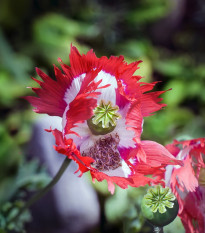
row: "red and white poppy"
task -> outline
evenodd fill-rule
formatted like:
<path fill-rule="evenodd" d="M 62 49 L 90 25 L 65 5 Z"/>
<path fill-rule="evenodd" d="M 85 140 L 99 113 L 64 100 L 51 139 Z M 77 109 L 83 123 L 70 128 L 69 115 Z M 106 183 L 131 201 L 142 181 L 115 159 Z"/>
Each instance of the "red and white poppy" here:
<path fill-rule="evenodd" d="M 40 86 L 40 88 L 32 88 L 38 97 L 30 96 L 25 98 L 34 106 L 34 111 L 38 113 L 46 113 L 52 116 L 58 116 L 62 118 L 62 131 L 55 129 L 51 129 L 56 139 L 56 144 L 55 149 L 60 153 L 64 154 L 78 163 L 81 176 L 85 172 L 90 171 L 93 181 L 96 179 L 99 181 L 106 179 L 108 183 L 108 189 L 112 194 L 114 191 L 114 183 L 125 189 L 129 185 L 135 187 L 151 184 L 162 183 L 163 174 L 165 166 L 169 164 L 180 165 L 183 163 L 178 160 L 164 147 L 156 142 L 140 140 L 143 124 L 143 118 L 151 115 L 165 106 L 159 97 L 164 91 L 151 92 L 157 82 L 149 83 L 140 82 L 141 76 L 134 76 L 135 71 L 139 68 L 140 61 L 134 62 L 130 64 L 125 63 L 123 56 L 116 57 L 114 56 L 97 58 L 94 52 L 91 50 L 86 54 L 81 55 L 75 47 L 71 45 L 70 58 L 70 66 L 66 65 L 59 59 L 63 72 L 54 65 L 56 80 L 54 80 L 37 68 L 37 74 L 41 77 L 43 81 L 35 80 Z"/>
<path fill-rule="evenodd" d="M 205 190 L 204 183 L 205 177 L 201 177 L 204 173 L 205 165 L 205 138 L 198 138 L 198 139 L 179 141 L 175 140 L 172 144 L 167 145 L 166 147 L 176 158 L 181 160 L 184 162 L 184 166 L 180 167 L 177 165 L 173 166 L 171 165 L 167 166 L 165 176 L 166 184 L 171 187 L 172 191 L 176 196 L 178 200 L 179 204 L 179 215 L 185 228 L 187 233 L 198 233 L 205 232 Z"/>

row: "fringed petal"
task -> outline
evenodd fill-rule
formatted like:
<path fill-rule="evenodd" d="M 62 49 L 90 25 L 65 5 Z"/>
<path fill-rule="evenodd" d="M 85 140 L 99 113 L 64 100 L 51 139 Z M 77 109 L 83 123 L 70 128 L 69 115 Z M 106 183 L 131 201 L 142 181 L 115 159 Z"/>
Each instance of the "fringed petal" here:
<path fill-rule="evenodd" d="M 128 128 L 134 130 L 135 134 L 135 141 L 139 143 L 140 141 L 142 131 L 143 123 L 143 118 L 141 112 L 141 105 L 139 101 L 136 101 L 131 104 L 127 113 L 126 120 L 126 124 L 130 127 Z"/>
<path fill-rule="evenodd" d="M 141 97 L 141 109 L 143 117 L 149 116 L 153 114 L 155 112 L 166 106 L 166 104 L 160 103 L 162 100 L 162 98 L 158 98 L 159 96 L 160 95 L 166 92 L 167 91 L 155 91 L 157 92 L 152 92 L 143 94 Z"/>
<path fill-rule="evenodd" d="M 114 184 L 116 184 L 123 189 L 129 188 L 127 187 L 129 186 L 134 187 L 138 187 L 148 185 L 146 184 L 150 185 L 153 183 L 155 183 L 155 179 L 150 178 L 143 175 L 144 174 L 137 173 L 127 178 L 123 177 L 111 176 L 109 176 L 102 172 L 96 172 L 91 171 L 91 175 L 94 182 L 95 179 L 100 182 L 104 180 L 107 180 L 109 192 L 110 191 L 112 195 L 114 192 L 115 187 Z"/>
<path fill-rule="evenodd" d="M 42 78 L 43 82 L 36 79 L 32 79 L 35 81 L 42 87 L 40 88 L 32 88 L 34 92 L 39 96 L 35 97 L 31 96 L 25 97 L 31 104 L 35 109 L 34 110 L 35 112 L 40 113 L 45 113 L 52 116 L 58 116 L 62 117 L 65 109 L 67 105 L 63 98 L 65 94 L 66 90 L 70 85 L 71 81 L 71 77 L 67 75 L 62 74 L 58 68 L 54 67 L 55 72 L 56 76 L 56 81 L 52 79 L 47 75 L 40 70 L 40 69 L 36 68 L 37 74 Z"/>
<path fill-rule="evenodd" d="M 181 219 L 183 224 L 186 231 L 186 233 L 200 233 L 205 232 L 205 215 L 204 211 L 205 207 L 205 201 L 204 203 L 205 197 L 205 188 L 198 187 L 195 192 L 190 192 L 182 202 L 183 207 L 183 211 L 179 214 L 179 216 Z"/>
<path fill-rule="evenodd" d="M 172 187 L 174 187 L 180 185 L 183 190 L 188 190 L 186 191 L 194 192 L 196 188 L 197 186 L 198 188 L 198 181 L 196 178 L 194 170 L 193 170 L 191 161 L 190 157 L 187 157 L 184 161 L 184 166 L 177 169 L 174 169 L 173 174 L 172 172 L 171 182 L 170 182 Z M 177 179 L 177 184 L 176 182 Z"/>
<path fill-rule="evenodd" d="M 102 68 L 103 71 L 110 74 L 115 76 L 119 69 L 124 71 L 124 70 L 128 69 L 128 66 L 124 60 L 124 56 L 120 56 L 118 57 L 112 56 L 108 58 L 104 56 L 98 59 L 92 49 L 85 54 L 80 54 L 76 47 L 71 45 L 69 59 L 70 57 L 70 63 L 71 67 L 69 67 L 63 63 L 59 58 L 59 60 L 64 71 L 64 72 L 69 73 L 71 72 L 74 77 L 76 77 L 84 73 L 88 73 L 91 69 L 96 68 Z"/>
<path fill-rule="evenodd" d="M 95 161 L 93 159 L 89 157 L 81 156 L 75 145 L 71 139 L 66 140 L 66 139 L 63 138 L 62 132 L 56 129 L 54 130 L 50 129 L 45 131 L 51 132 L 54 136 L 56 141 L 56 146 L 54 146 L 54 148 L 57 152 L 65 155 L 70 159 L 74 160 L 78 165 L 79 166 L 77 171 L 75 173 L 79 171 L 80 171 L 80 176 L 82 176 L 82 174 L 94 168 L 91 168 L 91 164 Z"/>
<path fill-rule="evenodd" d="M 80 90 L 78 94 L 74 100 L 69 104 L 69 108 L 66 113 L 65 111 L 65 117 L 64 115 L 65 121 L 64 134 L 76 133 L 70 130 L 71 128 L 76 127 L 76 124 L 85 120 L 88 120 L 93 114 L 93 110 L 97 105 L 97 101 L 96 99 L 100 92 L 95 92 L 98 88 L 100 81 L 96 83 L 96 82 L 93 81 L 99 72 L 98 68 L 96 70 L 87 74 L 83 82 Z"/>
<path fill-rule="evenodd" d="M 181 219 L 185 229 L 187 233 L 200 233 L 205 231 L 205 215 L 204 210 L 205 206 L 204 203 L 205 195 L 205 191 L 204 187 L 200 186 L 198 180 L 200 169 L 205 166 L 202 156 L 205 151 L 205 137 L 196 139 L 181 141 L 174 140 L 174 142 L 166 147 L 168 150 L 178 158 L 181 158 L 184 162 L 184 167 L 173 167 L 171 176 L 169 176 L 169 181 L 173 192 L 177 197 L 179 204 L 179 216 Z M 182 148 L 181 150 L 177 147 L 182 144 Z"/>

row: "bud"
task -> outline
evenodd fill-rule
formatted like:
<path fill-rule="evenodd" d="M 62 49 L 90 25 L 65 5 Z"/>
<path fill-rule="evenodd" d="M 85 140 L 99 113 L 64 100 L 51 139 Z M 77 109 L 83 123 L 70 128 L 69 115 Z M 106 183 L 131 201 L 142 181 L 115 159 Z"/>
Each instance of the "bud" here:
<path fill-rule="evenodd" d="M 168 187 L 164 188 L 158 185 L 157 187 L 151 188 L 147 191 L 147 193 L 143 198 L 141 205 L 141 207 L 142 213 L 147 220 L 155 226 L 162 227 L 167 225 L 173 221 L 176 217 L 178 213 L 179 207 L 178 202 L 175 196 Z"/>

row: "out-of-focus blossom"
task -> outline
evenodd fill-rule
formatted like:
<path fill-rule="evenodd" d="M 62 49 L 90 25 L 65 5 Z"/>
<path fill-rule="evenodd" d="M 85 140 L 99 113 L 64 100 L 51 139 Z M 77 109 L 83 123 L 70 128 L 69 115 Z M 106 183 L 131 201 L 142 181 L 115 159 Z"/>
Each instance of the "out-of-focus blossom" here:
<path fill-rule="evenodd" d="M 166 182 L 171 188 L 173 192 L 177 197 L 179 204 L 179 215 L 185 228 L 187 233 L 198 233 L 205 232 L 205 190 L 204 183 L 205 179 L 204 175 L 205 163 L 205 138 L 201 138 L 197 139 L 183 141 L 179 141 L 175 140 L 172 144 L 167 145 L 166 148 L 178 159 L 184 161 L 184 167 L 174 166 L 167 166 L 165 178 Z"/>
<path fill-rule="evenodd" d="M 113 56 L 109 58 L 105 57 L 97 58 L 92 49 L 86 55 L 81 55 L 75 47 L 71 45 L 70 60 L 70 66 L 65 64 L 59 59 L 63 72 L 54 65 L 56 80 L 52 79 L 40 70 L 36 69 L 38 75 L 42 78 L 43 82 L 38 80 L 34 79 L 42 88 L 32 88 L 38 97 L 29 96 L 25 98 L 35 107 L 34 111 L 38 113 L 46 113 L 52 116 L 57 116 L 62 117 L 62 131 L 50 129 L 56 140 L 56 144 L 55 149 L 60 153 L 64 154 L 75 161 L 79 166 L 80 176 L 85 172 L 90 171 L 93 180 L 97 179 L 99 181 L 106 179 L 108 183 L 108 189 L 112 194 L 114 191 L 114 182 L 122 188 L 127 188 L 128 185 L 135 187 L 141 186 L 147 184 L 154 184 L 162 182 L 164 167 L 169 164 L 177 164 L 181 166 L 182 162 L 178 160 L 163 146 L 153 141 L 141 141 L 141 136 L 143 124 L 143 118 L 162 108 L 165 104 L 159 103 L 162 99 L 158 97 L 165 91 L 151 92 L 157 82 L 149 83 L 139 82 L 142 76 L 133 76 L 134 72 L 139 68 L 140 61 L 127 64 L 122 56 L 117 57 Z M 152 178 L 148 176 L 152 174 Z"/>

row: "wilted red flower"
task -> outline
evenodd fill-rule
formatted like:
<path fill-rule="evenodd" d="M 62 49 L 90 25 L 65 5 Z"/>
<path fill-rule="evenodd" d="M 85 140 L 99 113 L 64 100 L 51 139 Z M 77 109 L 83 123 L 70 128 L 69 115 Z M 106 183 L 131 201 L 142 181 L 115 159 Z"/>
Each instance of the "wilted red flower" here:
<path fill-rule="evenodd" d="M 77 49 L 71 45 L 70 60 L 70 66 L 66 65 L 59 59 L 63 72 L 54 65 L 56 80 L 52 79 L 40 70 L 35 69 L 44 82 L 34 79 L 42 88 L 32 88 L 39 97 L 26 97 L 35 108 L 34 111 L 38 113 L 46 113 L 52 116 L 58 116 L 62 117 L 62 124 L 63 128 L 62 132 L 56 129 L 52 131 L 56 139 L 56 145 L 55 149 L 60 153 L 64 154 L 78 163 L 81 175 L 85 172 L 90 171 L 93 180 L 97 179 L 98 181 L 107 180 L 109 192 L 114 193 L 114 183 L 126 189 L 128 185 L 136 187 L 152 183 L 160 183 L 166 164 L 182 164 L 181 161 L 177 161 L 163 146 L 155 142 L 149 141 L 141 141 L 140 138 L 142 132 L 143 118 L 162 108 L 165 104 L 159 103 L 162 99 L 157 97 L 165 91 L 150 92 L 157 82 L 151 83 L 138 82 L 142 76 L 133 76 L 134 72 L 139 68 L 140 61 L 127 64 L 124 60 L 123 56 L 116 57 L 112 56 L 109 59 L 106 57 L 97 58 L 92 49 L 86 55 L 80 55 Z M 154 178 L 146 177 L 151 173 Z"/>
<path fill-rule="evenodd" d="M 169 165 L 166 170 L 165 179 L 167 183 L 171 188 L 173 192 L 177 197 L 179 204 L 179 215 L 185 228 L 187 233 L 198 233 L 205 232 L 205 189 L 204 185 L 205 177 L 202 177 L 204 173 L 205 165 L 205 138 L 198 138 L 198 139 L 179 141 L 175 140 L 172 144 L 167 145 L 166 148 L 178 159 L 184 161 L 184 166 L 182 167 Z"/>

